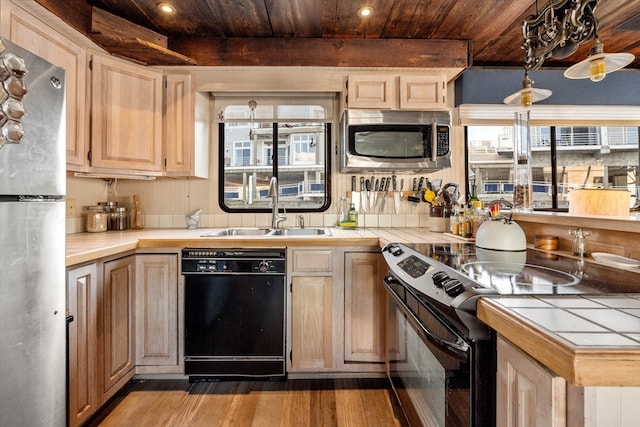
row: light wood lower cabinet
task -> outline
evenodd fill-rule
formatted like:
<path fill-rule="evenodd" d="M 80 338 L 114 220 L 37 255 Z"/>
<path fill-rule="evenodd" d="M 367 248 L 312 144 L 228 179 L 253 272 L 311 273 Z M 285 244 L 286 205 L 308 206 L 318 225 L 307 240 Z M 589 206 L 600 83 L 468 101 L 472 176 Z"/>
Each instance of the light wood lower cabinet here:
<path fill-rule="evenodd" d="M 68 340 L 69 354 L 69 387 L 68 391 L 69 411 L 69 427 L 75 427 L 86 421 L 97 409 L 101 403 L 101 398 L 98 394 L 99 389 L 98 384 L 99 375 L 97 354 L 99 333 L 97 316 L 98 310 L 98 298 L 99 286 L 98 272 L 96 263 L 67 270 L 67 310 L 73 316 L 73 320 L 69 325 L 69 336 Z"/>
<path fill-rule="evenodd" d="M 335 366 L 333 357 L 334 347 L 333 329 L 334 323 L 334 294 L 333 271 L 334 255 L 332 249 L 300 249 L 296 248 L 288 251 L 289 272 L 291 272 L 291 282 L 289 304 L 289 325 L 290 335 L 288 352 L 290 356 L 288 371 L 293 372 L 318 371 L 333 371 Z"/>
<path fill-rule="evenodd" d="M 134 359 L 134 317 L 133 313 L 134 307 L 134 256 L 127 256 L 111 261 L 105 262 L 103 269 L 102 308 L 103 334 L 103 382 L 104 402 L 114 395 L 126 381 L 133 377 Z"/>
<path fill-rule="evenodd" d="M 178 330 L 178 303 L 179 299 L 177 254 L 136 254 L 136 289 L 135 293 L 136 337 L 136 373 L 182 373 L 179 357 L 179 345 L 181 341 Z"/>
<path fill-rule="evenodd" d="M 361 252 L 347 252 L 344 257 L 344 267 L 345 271 L 344 280 L 345 321 L 344 330 L 344 362 L 384 362 L 386 293 L 383 284 L 383 279 L 387 269 L 383 256 L 378 252 L 373 253 Z"/>
<path fill-rule="evenodd" d="M 497 366 L 496 415 L 498 427 L 625 427 L 636 426 L 640 417 L 640 387 L 604 387 L 600 386 L 580 387 L 574 386 L 545 367 L 499 335 L 497 342 Z"/>
<path fill-rule="evenodd" d="M 566 418 L 566 381 L 541 365 L 507 341 L 498 336 L 497 345 L 497 363 L 496 418 L 498 427 L 555 427 L 565 426 Z"/>

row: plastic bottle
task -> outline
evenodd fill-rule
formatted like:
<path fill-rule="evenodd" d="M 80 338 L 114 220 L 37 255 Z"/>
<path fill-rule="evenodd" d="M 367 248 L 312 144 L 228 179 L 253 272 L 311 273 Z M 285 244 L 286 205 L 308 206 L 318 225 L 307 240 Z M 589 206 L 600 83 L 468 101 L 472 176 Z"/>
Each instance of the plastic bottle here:
<path fill-rule="evenodd" d="M 349 221 L 354 223 L 355 225 L 353 226 L 357 226 L 358 222 L 358 213 L 355 208 L 355 206 L 353 203 L 350 205 L 350 209 L 348 215 L 348 219 Z"/>

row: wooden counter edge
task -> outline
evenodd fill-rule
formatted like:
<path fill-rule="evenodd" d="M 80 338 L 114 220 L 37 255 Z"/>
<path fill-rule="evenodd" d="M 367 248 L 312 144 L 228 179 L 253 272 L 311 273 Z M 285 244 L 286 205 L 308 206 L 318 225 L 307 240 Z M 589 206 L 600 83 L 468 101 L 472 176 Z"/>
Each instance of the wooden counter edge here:
<path fill-rule="evenodd" d="M 490 298 L 480 298 L 477 308 L 478 318 L 515 345 L 553 372 L 576 386 L 640 386 L 640 349 L 636 348 L 628 350 L 617 348 L 597 347 L 586 349 L 576 347 L 546 330 L 530 322 Z"/>

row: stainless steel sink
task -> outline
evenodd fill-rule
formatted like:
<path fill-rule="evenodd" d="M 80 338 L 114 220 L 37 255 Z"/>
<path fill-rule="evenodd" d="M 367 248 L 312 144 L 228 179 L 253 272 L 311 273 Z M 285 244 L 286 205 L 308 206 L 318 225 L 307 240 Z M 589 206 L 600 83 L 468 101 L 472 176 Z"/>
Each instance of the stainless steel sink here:
<path fill-rule="evenodd" d="M 282 229 L 260 228 L 228 228 L 215 230 L 201 236 L 203 237 L 242 236 L 294 236 L 330 236 L 331 234 L 330 229 L 323 227 L 309 227 L 305 228 L 286 228 Z"/>
<path fill-rule="evenodd" d="M 332 234 L 328 228 L 319 228 L 309 227 L 307 228 L 294 228 L 274 229 L 269 232 L 268 235 L 275 236 L 329 236 Z"/>
<path fill-rule="evenodd" d="M 227 229 L 216 230 L 206 234 L 201 237 L 205 237 L 232 236 L 261 236 L 266 235 L 272 230 L 268 228 L 225 228 Z"/>

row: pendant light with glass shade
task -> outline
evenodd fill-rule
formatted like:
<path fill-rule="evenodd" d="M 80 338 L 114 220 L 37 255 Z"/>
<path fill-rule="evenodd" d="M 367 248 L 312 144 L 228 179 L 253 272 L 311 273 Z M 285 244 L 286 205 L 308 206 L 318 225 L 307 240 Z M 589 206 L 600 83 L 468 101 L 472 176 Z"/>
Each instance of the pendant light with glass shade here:
<path fill-rule="evenodd" d="M 503 101 L 505 104 L 512 105 L 519 105 L 525 108 L 531 107 L 532 103 L 541 101 L 551 96 L 552 92 L 551 90 L 534 88 L 532 86 L 534 82 L 529 78 L 527 70 L 525 68 L 525 74 L 522 83 L 522 89 L 506 97 Z"/>
<path fill-rule="evenodd" d="M 597 82 L 602 81 L 608 74 L 618 70 L 628 65 L 634 60 L 635 56 L 630 53 L 604 53 L 603 44 L 599 39 L 598 35 L 595 34 L 593 45 L 590 50 L 589 56 L 584 60 L 568 68 L 564 73 L 565 77 L 571 79 L 583 79 L 588 78 L 592 81 Z"/>

